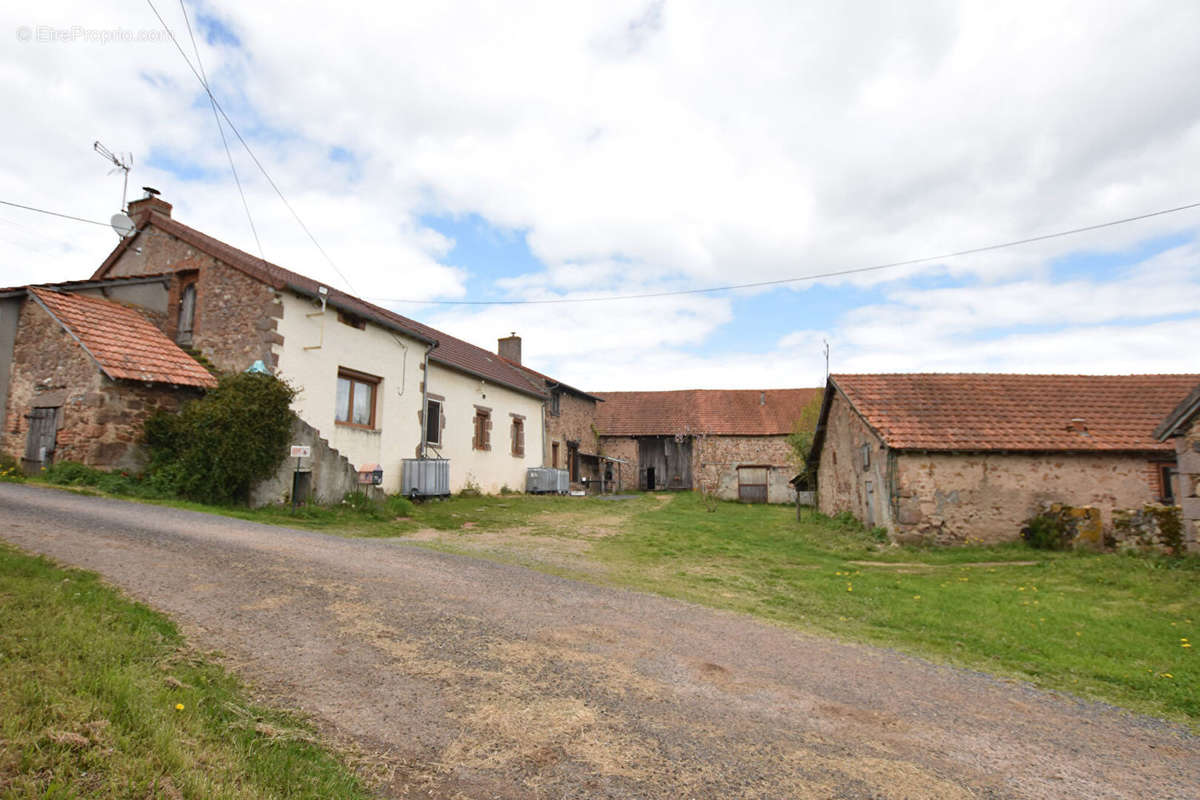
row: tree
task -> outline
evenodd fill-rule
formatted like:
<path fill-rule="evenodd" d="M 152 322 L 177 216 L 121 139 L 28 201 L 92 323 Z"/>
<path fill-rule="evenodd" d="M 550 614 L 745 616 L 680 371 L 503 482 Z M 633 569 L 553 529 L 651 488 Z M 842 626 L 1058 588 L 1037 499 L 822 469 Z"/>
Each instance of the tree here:
<path fill-rule="evenodd" d="M 823 401 L 823 394 L 817 393 L 801 410 L 799 416 L 793 424 L 792 432 L 787 436 L 786 440 L 792 450 L 792 459 L 799 475 L 806 481 L 812 478 L 808 459 L 811 451 Z"/>

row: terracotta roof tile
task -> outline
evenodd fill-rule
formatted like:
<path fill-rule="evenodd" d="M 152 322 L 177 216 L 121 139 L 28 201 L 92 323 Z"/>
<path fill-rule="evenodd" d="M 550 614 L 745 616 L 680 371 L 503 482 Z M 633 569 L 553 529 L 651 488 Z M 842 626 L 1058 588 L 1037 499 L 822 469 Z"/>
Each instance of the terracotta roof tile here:
<path fill-rule="evenodd" d="M 523 372 L 496 354 L 332 287 L 326 287 L 328 302 L 332 305 L 388 327 L 397 328 L 421 340 L 439 343 L 430 356 L 430 360 L 467 372 L 527 394 L 544 397 L 545 393 L 529 381 Z M 252 255 L 159 213 L 150 213 L 142 229 L 151 225 L 184 241 L 227 264 L 277 289 L 290 288 L 316 298 L 322 283 Z M 137 236 L 131 236 L 121 242 L 92 277 L 100 278 Z"/>
<path fill-rule="evenodd" d="M 666 435 L 687 432 L 717 435 L 776 435 L 790 433 L 806 404 L 822 394 L 819 388 L 772 390 L 692 390 L 641 392 L 599 392 L 594 394 L 604 401 L 597 409 L 597 427 L 602 435 L 617 436 Z"/>
<path fill-rule="evenodd" d="M 831 381 L 890 448 L 936 451 L 1132 451 L 1171 450 L 1172 445 L 1157 442 L 1153 435 L 1156 426 L 1200 380 L 1197 374 L 1130 375 L 1118 376 L 989 374 L 848 374 L 831 376 Z M 1072 419 L 1082 418 L 1085 432 L 1070 429 Z"/>
<path fill-rule="evenodd" d="M 89 296 L 59 292 L 43 288 L 30 287 L 29 291 L 76 338 L 110 378 L 214 388 L 218 382 L 208 371 L 135 310 L 111 301 Z"/>

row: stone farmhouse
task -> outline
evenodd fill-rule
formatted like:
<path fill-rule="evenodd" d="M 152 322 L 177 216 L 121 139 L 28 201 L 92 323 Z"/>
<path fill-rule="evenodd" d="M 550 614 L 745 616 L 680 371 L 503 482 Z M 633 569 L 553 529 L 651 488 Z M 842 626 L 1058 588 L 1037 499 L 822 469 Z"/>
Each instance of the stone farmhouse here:
<path fill-rule="evenodd" d="M 1160 442 L 1173 441 L 1177 460 L 1177 478 L 1174 485 L 1174 499 L 1181 508 L 1184 540 L 1200 545 L 1200 385 L 1197 385 L 1167 416 L 1154 432 L 1155 439 Z"/>
<path fill-rule="evenodd" d="M 794 502 L 796 492 L 789 481 L 796 472 L 792 449 L 786 441 L 805 406 L 820 395 L 820 388 L 771 390 L 697 390 L 646 392 L 601 392 L 596 395 L 605 402 L 597 408 L 596 425 L 605 471 L 621 464 L 620 473 L 605 476 L 623 488 L 650 490 L 701 489 L 724 499 L 777 503 Z"/>
<path fill-rule="evenodd" d="M 299 417 L 359 469 L 377 465 L 383 469 L 383 489 L 399 491 L 402 459 L 423 456 L 449 459 L 451 491 L 474 485 L 487 492 L 524 487 L 526 468 L 543 464 L 546 405 L 554 394 L 500 356 L 227 245 L 171 218 L 172 206 L 149 191 L 146 197 L 129 204 L 136 231 L 120 242 L 86 283 L 7 291 L 0 326 L 0 367 L 11 366 L 11 378 L 0 371 L 0 396 L 6 397 L 7 422 L 0 447 L 20 457 L 27 454 L 28 417 L 58 397 L 32 399 L 26 364 L 55 361 L 54 354 L 34 358 L 40 344 L 35 330 L 48 298 L 92 294 L 111 297 L 106 307 L 124 308 L 127 320 L 149 320 L 137 329 L 151 340 L 147 327 L 157 331 L 156 346 L 192 363 L 192 372 L 210 378 L 183 347 L 224 371 L 244 371 L 258 362 L 301 390 L 294 407 Z M 94 432 L 65 404 L 50 449 L 60 458 L 77 458 L 95 466 L 114 467 L 121 462 L 115 450 L 66 450 L 65 441 L 77 430 Z M 110 386 L 110 403 L 125 404 L 108 415 L 119 416 L 149 401 L 131 396 L 118 402 Z M 129 417 L 122 438 L 141 423 Z M 105 381 L 125 378 L 108 370 Z"/>
<path fill-rule="evenodd" d="M 1197 375 L 1090 376 L 974 374 L 886 374 L 829 376 L 809 463 L 816 468 L 818 509 L 829 514 L 848 511 L 868 526 L 884 527 L 895 540 L 951 543 L 972 540 L 990 542 L 1016 539 L 1024 522 L 1050 503 L 1097 508 L 1106 527 L 1112 524 L 1112 511 L 1160 503 L 1172 504 L 1178 495 L 1175 448 L 1166 438 L 1182 428 L 1171 425 L 1159 440 L 1154 429 L 1200 379 Z"/>

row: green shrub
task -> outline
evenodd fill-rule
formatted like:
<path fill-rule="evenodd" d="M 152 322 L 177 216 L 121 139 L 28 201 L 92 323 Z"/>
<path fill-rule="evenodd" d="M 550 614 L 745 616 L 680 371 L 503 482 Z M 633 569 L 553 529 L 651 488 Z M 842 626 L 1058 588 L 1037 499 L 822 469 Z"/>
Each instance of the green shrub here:
<path fill-rule="evenodd" d="M 410 500 L 402 495 L 396 494 L 383 497 L 375 497 L 363 492 L 353 492 L 347 494 L 342 501 L 342 505 L 347 507 L 352 511 L 372 520 L 388 521 L 403 516 L 410 516 L 414 510 L 414 505 Z"/>
<path fill-rule="evenodd" d="M 272 376 L 254 373 L 240 373 L 221 377 L 218 386 L 203 397 L 189 403 L 177 414 L 160 412 L 149 419 L 145 426 L 145 439 L 150 451 L 149 483 L 157 489 L 201 502 L 222 504 L 245 503 L 254 484 L 272 475 L 286 456 L 293 418 L 290 406 L 296 392 L 290 385 Z"/>
<path fill-rule="evenodd" d="M 1072 532 L 1060 515 L 1052 513 L 1041 513 L 1029 519 L 1021 531 L 1021 536 L 1031 548 L 1049 550 L 1064 550 L 1069 549 L 1072 539 Z"/>
<path fill-rule="evenodd" d="M 110 494 L 125 495 L 154 495 L 153 491 L 148 490 L 137 477 L 118 471 L 112 472 L 90 467 L 78 462 L 64 461 L 49 465 L 41 474 L 42 479 L 52 484 L 65 486 L 90 487 Z"/>
<path fill-rule="evenodd" d="M 396 494 L 388 496 L 384 504 L 384 510 L 389 518 L 404 517 L 411 516 L 415 510 L 413 502 L 403 495 Z"/>

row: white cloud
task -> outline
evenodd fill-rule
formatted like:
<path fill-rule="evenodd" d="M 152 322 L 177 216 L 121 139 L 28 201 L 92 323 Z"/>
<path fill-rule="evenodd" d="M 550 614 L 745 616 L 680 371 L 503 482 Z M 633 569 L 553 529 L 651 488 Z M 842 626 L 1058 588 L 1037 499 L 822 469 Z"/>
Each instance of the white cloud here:
<path fill-rule="evenodd" d="M 1087 2 L 872 4 L 593 2 L 398 4 L 296 0 L 283 14 L 274 5 L 209 0 L 190 9 L 221 19 L 242 46 L 201 44 L 204 61 L 219 94 L 289 198 L 359 292 L 372 297 L 462 298 L 468 275 L 450 256 L 451 242 L 420 223 L 423 214 L 479 215 L 495 226 L 522 231 L 545 269 L 499 280 L 495 287 L 519 298 L 625 293 L 779 278 L 921 256 L 1053 231 L 1196 200 L 1184 177 L 1200 168 L 1200 86 L 1182 77 L 1200 72 L 1200 5 L 1110 5 L 1100 14 Z M 823 281 L 832 287 L 884 287 L 887 299 L 811 331 L 802 320 L 777 320 L 779 345 L 732 356 L 713 356 L 712 343 L 736 323 L 730 298 L 701 296 L 605 305 L 416 311 L 416 315 L 484 345 L 515 327 L 564 379 L 597 389 L 637 385 L 795 385 L 820 381 L 819 338 L 835 340 L 835 368 L 1006 368 L 1030 361 L 1052 369 L 1124 369 L 1128 340 L 1159 347 L 1146 363 L 1160 368 L 1193 369 L 1188 352 L 1153 338 L 1197 300 L 1196 250 L 1114 281 L 1050 281 L 1049 263 L 1075 250 L 1120 251 L 1151 236 L 1198 231 L 1196 211 L 1068 238 L 916 267 Z M 22 42 L 0 31 L 0 100 L 12 113 L 0 159 L 0 197 L 106 221 L 118 202 L 119 181 L 89 148 L 93 139 L 135 154 L 134 186 L 157 185 L 184 221 L 251 251 L 256 251 L 207 106 L 171 43 Z M 0 208 L 0 285 L 88 275 L 116 240 L 110 231 Z M 234 151 L 267 258 L 335 284 L 343 285 L 241 151 Z M 8 26 L 157 29 L 149 10 L 124 3 L 77 1 L 7 14 Z M 961 283 L 960 287 L 917 292 L 903 279 L 921 271 Z M 148 166 L 151 153 L 200 172 L 192 179 Z M 186 32 L 176 4 L 156 3 L 178 35 Z M 1056 330 L 999 330 L 1051 319 Z M 1094 345 L 1077 351 L 1076 334 Z M 352 160 L 330 160 L 337 147 Z"/>

